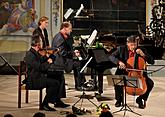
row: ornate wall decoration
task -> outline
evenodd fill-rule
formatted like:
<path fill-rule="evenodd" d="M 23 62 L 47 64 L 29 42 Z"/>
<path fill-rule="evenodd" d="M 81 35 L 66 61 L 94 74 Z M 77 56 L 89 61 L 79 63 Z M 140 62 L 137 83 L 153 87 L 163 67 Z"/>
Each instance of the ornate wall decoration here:
<path fill-rule="evenodd" d="M 52 0 L 52 13 L 55 25 L 56 27 L 58 22 L 58 17 L 60 17 L 60 13 L 59 15 L 60 11 L 60 0 Z"/>
<path fill-rule="evenodd" d="M 51 16 L 50 16 L 52 20 L 51 25 L 52 23 L 51 31 L 52 29 L 52 36 L 53 36 L 59 31 L 61 22 L 62 22 L 62 8 L 63 8 L 62 4 L 63 0 L 51 0 Z"/>

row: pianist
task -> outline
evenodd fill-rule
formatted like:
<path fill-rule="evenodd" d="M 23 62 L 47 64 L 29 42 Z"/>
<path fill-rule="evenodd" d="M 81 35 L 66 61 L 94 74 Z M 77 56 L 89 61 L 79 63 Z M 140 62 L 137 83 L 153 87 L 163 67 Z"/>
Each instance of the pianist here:
<path fill-rule="evenodd" d="M 73 39 L 71 35 L 70 34 L 72 31 L 72 24 L 69 22 L 63 22 L 61 25 L 60 30 L 54 37 L 52 41 L 52 48 L 59 48 L 60 52 L 59 50 L 59 54 L 61 57 L 59 58 L 64 59 L 73 59 L 73 55 L 75 55 L 79 56 L 77 52 L 73 50 Z M 85 81 L 85 77 L 83 73 L 80 73 L 81 65 L 80 61 L 76 61 L 78 60 L 75 61 L 74 60 L 72 64 L 70 61 L 69 66 L 72 66 L 72 68 L 74 71 L 75 85 L 75 89 L 77 90 L 81 90 L 82 83 L 83 85 Z M 64 73 L 62 71 L 61 73 L 61 77 L 64 77 Z"/>

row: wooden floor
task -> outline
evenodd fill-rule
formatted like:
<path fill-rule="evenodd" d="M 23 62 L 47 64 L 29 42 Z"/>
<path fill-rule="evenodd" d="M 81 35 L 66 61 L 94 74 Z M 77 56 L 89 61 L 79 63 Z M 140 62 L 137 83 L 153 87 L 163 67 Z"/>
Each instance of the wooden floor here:
<path fill-rule="evenodd" d="M 14 116 L 15 117 L 32 117 L 33 114 L 39 111 L 38 108 L 38 96 L 39 92 L 37 91 L 30 91 L 30 100 L 28 104 L 22 103 L 22 108 L 17 108 L 17 75 L 0 75 L 0 117 L 3 117 L 4 114 L 9 113 L 13 114 Z M 147 107 L 145 109 L 141 109 L 137 108 L 137 104 L 135 102 L 135 97 L 133 96 L 127 95 L 127 103 L 128 105 L 133 111 L 138 113 L 142 115 L 142 117 L 164 117 L 165 99 L 165 77 L 152 77 L 155 83 L 155 86 L 151 94 L 147 103 Z M 66 116 L 65 112 L 72 112 L 71 108 L 74 103 L 80 98 L 76 97 L 79 96 L 83 93 L 80 91 L 75 91 L 74 86 L 74 79 L 72 75 L 65 75 L 66 81 L 68 85 L 67 94 L 67 98 L 63 99 L 63 101 L 70 104 L 71 106 L 69 107 L 65 109 L 61 108 L 55 108 L 59 111 L 54 112 L 50 112 L 42 111 L 42 112 L 46 113 L 46 117 L 64 117 Z M 90 100 L 99 106 L 102 102 L 103 102 L 107 103 L 110 107 L 112 113 L 120 109 L 121 108 L 116 108 L 114 105 L 115 101 L 114 96 L 114 89 L 112 85 L 108 85 L 107 79 L 105 76 L 104 81 L 104 92 L 102 95 L 106 100 L 102 101 L 98 101 L 94 96 L 95 91 L 88 91 L 85 92 L 86 94 L 94 97 L 94 98 Z M 96 117 L 100 116 L 96 113 L 96 108 L 91 102 L 86 99 L 84 99 L 82 104 L 82 108 L 88 109 L 93 113 L 91 114 L 88 113 L 84 115 L 81 115 L 81 117 Z M 128 111 L 126 111 L 126 117 L 138 117 L 138 115 Z M 115 117 L 122 117 L 124 113 L 124 111 L 113 114 L 114 116 Z M 76 103 L 76 107 L 80 107 L 81 102 L 77 104 Z M 24 97 L 22 97 L 22 98 L 24 102 Z M 89 79 L 88 76 L 87 79 Z"/>

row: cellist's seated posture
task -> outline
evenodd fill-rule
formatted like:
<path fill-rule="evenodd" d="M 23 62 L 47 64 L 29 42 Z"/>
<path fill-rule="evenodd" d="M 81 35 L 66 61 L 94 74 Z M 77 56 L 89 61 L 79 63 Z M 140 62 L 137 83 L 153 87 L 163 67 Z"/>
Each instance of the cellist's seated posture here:
<path fill-rule="evenodd" d="M 148 54 L 146 50 L 143 48 L 138 47 L 138 41 L 139 37 L 135 36 L 131 36 L 127 38 L 127 44 L 125 45 L 119 46 L 116 51 L 113 52 L 109 58 L 110 58 L 110 60 L 118 66 L 115 74 L 118 75 L 128 75 L 127 64 L 127 60 L 131 57 L 135 57 L 133 56 L 137 55 L 144 59 L 144 61 L 148 63 L 149 64 L 154 64 L 154 60 L 152 56 Z M 145 71 L 147 70 L 146 67 L 144 72 L 143 70 L 143 75 L 145 79 L 147 89 L 144 93 L 144 94 L 138 96 L 136 100 L 137 105 L 138 103 L 139 108 L 144 109 L 146 105 L 146 102 L 152 89 L 154 85 L 154 82 L 148 77 L 146 72 Z M 123 101 L 123 86 L 119 85 L 115 85 L 115 97 L 116 101 L 115 105 L 116 107 L 120 107 Z"/>

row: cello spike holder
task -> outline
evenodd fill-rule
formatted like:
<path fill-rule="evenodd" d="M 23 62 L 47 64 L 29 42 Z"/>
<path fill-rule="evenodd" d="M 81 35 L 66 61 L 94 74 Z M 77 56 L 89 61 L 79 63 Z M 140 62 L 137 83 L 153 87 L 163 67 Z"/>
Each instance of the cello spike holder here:
<path fill-rule="evenodd" d="M 126 79 L 126 76 L 123 76 L 123 78 L 122 79 L 120 79 L 120 81 L 118 83 L 115 84 L 114 80 L 116 80 L 115 78 L 112 78 L 113 80 L 114 85 L 117 85 L 118 83 L 122 83 L 124 87 L 124 100 L 121 109 L 112 113 L 117 113 L 122 111 L 124 111 L 124 114 L 123 117 L 125 117 L 126 114 L 126 111 L 132 112 L 132 113 L 139 115 L 139 116 L 143 116 L 140 114 L 133 111 L 131 108 L 127 105 L 127 99 L 126 98 L 127 96 L 126 96 L 126 87 L 128 83 L 132 85 L 135 89 L 137 86 L 134 85 L 133 83 L 129 82 L 129 80 L 128 79 Z M 119 80 L 119 79 L 116 79 Z M 136 81 L 137 82 L 137 81 Z M 137 83 L 136 84 L 137 84 Z"/>

